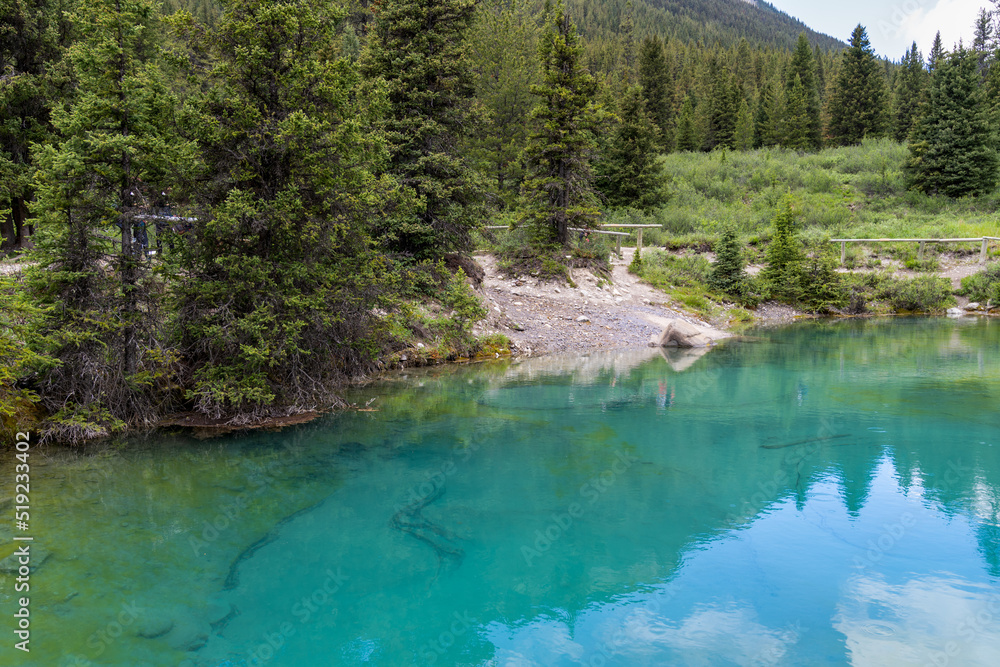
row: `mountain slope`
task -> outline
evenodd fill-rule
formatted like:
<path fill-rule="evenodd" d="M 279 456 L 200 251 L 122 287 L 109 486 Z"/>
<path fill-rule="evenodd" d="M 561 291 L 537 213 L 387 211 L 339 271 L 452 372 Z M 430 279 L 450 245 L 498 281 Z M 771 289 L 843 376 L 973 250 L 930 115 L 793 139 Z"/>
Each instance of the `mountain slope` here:
<path fill-rule="evenodd" d="M 731 46 L 746 38 L 751 44 L 793 50 L 799 33 L 804 31 L 812 44 L 824 50 L 840 50 L 848 47 L 843 41 L 815 31 L 766 2 L 758 0 L 633 0 L 634 20 L 638 37 L 657 34 L 686 43 L 700 40 L 704 43 Z M 567 6 L 573 19 L 587 38 L 605 37 L 618 31 L 625 10 L 626 0 L 568 0 Z"/>

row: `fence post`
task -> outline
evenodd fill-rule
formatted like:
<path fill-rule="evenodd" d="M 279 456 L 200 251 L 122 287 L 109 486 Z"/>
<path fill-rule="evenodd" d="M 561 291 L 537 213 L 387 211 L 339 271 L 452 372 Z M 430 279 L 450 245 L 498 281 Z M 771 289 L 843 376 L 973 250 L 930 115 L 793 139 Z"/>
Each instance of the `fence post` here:
<path fill-rule="evenodd" d="M 918 261 L 922 260 L 925 246 L 925 242 L 920 240 L 919 244 L 918 255 Z"/>
<path fill-rule="evenodd" d="M 981 264 L 985 264 L 987 255 L 988 240 L 985 236 L 982 241 L 980 258 L 979 263 Z"/>
<path fill-rule="evenodd" d="M 637 230 L 637 245 L 636 252 L 640 252 L 642 248 L 643 231 L 642 227 Z"/>
<path fill-rule="evenodd" d="M 842 241 L 841 244 L 841 266 L 845 265 L 846 257 L 846 241 Z"/>

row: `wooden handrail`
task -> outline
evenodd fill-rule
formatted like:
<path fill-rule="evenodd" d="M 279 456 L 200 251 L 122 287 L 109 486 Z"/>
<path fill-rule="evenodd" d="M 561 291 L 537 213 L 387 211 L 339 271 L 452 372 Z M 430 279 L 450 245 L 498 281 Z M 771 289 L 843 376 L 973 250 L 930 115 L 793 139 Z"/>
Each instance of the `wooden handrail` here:
<path fill-rule="evenodd" d="M 983 237 L 965 238 L 888 238 L 866 239 L 830 239 L 830 242 L 841 243 L 841 266 L 846 262 L 846 244 L 850 242 L 884 243 L 889 242 L 919 242 L 918 259 L 922 259 L 924 248 L 926 243 L 949 243 L 972 242 L 981 242 L 981 250 L 979 264 L 985 264 L 989 240 L 1000 240 L 1000 237 L 982 236 Z"/>

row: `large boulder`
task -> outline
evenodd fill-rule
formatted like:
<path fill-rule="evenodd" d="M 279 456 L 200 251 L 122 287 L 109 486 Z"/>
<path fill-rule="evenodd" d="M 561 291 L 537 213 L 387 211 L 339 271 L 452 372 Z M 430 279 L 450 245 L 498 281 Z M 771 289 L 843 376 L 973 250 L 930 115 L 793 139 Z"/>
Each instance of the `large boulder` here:
<path fill-rule="evenodd" d="M 654 334 L 650 340 L 650 345 L 656 347 L 679 347 L 683 348 L 706 347 L 710 346 L 713 341 L 702 329 L 686 321 L 679 319 L 671 319 L 659 334 Z"/>

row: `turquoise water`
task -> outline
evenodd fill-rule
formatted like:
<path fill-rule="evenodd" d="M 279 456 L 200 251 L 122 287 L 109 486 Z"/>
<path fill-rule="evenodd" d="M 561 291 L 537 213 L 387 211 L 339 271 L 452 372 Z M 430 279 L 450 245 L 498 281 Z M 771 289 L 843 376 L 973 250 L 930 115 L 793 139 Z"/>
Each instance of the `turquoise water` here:
<path fill-rule="evenodd" d="M 33 533 L 44 559 L 31 575 L 32 653 L 15 652 L 8 630 L 0 663 L 22 665 L 326 666 L 331 665 L 1000 665 L 1000 348 L 997 322 L 913 320 L 803 324 L 690 355 L 648 349 L 411 372 L 359 390 L 350 399 L 371 411 L 350 411 L 287 430 L 204 440 L 166 434 L 91 456 L 35 451 L 32 471 Z M 0 600 L 8 628 L 14 607 L 13 576 L 0 573 Z M 0 472 L 12 480 L 12 460 Z"/>

